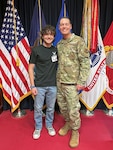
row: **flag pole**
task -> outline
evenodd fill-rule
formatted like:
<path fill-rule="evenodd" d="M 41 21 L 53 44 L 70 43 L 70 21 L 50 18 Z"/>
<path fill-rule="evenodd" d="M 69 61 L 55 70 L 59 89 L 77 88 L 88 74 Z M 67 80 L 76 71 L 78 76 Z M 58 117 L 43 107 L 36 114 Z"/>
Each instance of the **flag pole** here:
<path fill-rule="evenodd" d="M 42 20 L 41 9 L 40 0 L 38 0 L 39 13 L 39 20 L 40 28 L 40 32 L 42 29 Z M 42 44 L 42 39 L 40 39 L 40 44 Z"/>
<path fill-rule="evenodd" d="M 64 1 L 64 17 L 66 17 L 66 7 L 65 0 Z"/>
<path fill-rule="evenodd" d="M 40 28 L 40 32 L 42 29 L 42 18 L 41 7 L 40 0 L 38 0 L 39 12 L 39 20 Z M 42 39 L 40 37 L 40 44 L 42 44 Z M 45 104 L 43 107 L 43 111 L 46 107 L 46 106 Z"/>
<path fill-rule="evenodd" d="M 12 0 L 13 12 L 13 16 L 14 28 L 15 38 L 16 48 L 17 56 L 16 65 L 19 66 L 19 61 L 18 52 L 17 39 L 16 24 L 15 13 L 14 4 L 14 0 Z"/>
<path fill-rule="evenodd" d="M 16 64 L 19 68 L 20 63 L 18 53 L 17 39 L 16 23 L 15 14 L 14 0 L 12 0 L 13 12 L 13 17 L 14 27 L 15 41 L 16 47 L 17 57 Z M 25 111 L 20 109 L 20 107 L 18 107 L 16 111 L 12 114 L 14 116 L 12 117 L 19 118 L 20 118 L 26 115 L 26 112 Z M 19 103 L 19 105 L 20 105 L 20 104 Z"/>

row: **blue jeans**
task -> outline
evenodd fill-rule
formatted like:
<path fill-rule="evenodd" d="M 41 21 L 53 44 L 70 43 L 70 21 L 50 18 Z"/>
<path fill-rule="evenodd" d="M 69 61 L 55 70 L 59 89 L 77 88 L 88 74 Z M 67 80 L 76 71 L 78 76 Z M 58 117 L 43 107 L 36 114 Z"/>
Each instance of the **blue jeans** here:
<path fill-rule="evenodd" d="M 44 103 L 44 99 L 46 102 L 46 113 L 45 122 L 46 128 L 52 127 L 54 117 L 54 113 L 56 98 L 57 89 L 56 86 L 52 86 L 48 87 L 37 87 L 38 93 L 35 98 L 34 103 L 34 115 L 35 125 L 35 129 L 42 129 L 42 110 Z"/>

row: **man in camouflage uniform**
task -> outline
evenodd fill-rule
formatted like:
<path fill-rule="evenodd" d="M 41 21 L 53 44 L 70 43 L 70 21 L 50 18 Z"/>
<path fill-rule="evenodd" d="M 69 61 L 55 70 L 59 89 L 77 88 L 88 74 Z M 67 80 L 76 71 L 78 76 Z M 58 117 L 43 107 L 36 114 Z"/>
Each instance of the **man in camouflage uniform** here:
<path fill-rule="evenodd" d="M 72 132 L 71 137 L 69 143 L 70 147 L 77 147 L 79 144 L 79 134 L 78 129 L 80 128 L 81 122 L 79 110 L 80 110 L 79 93 L 78 95 L 79 90 L 83 90 L 84 88 L 85 83 L 89 74 L 90 66 L 89 52 L 86 46 L 84 41 L 81 37 L 76 35 L 73 33 L 71 33 L 72 26 L 70 21 L 69 18 L 64 17 L 60 19 L 59 29 L 63 36 L 63 39 L 59 42 L 57 46 L 58 50 L 58 59 L 59 59 L 58 63 L 57 82 L 57 87 L 58 91 L 57 95 L 57 99 L 61 114 L 62 114 L 64 118 L 66 123 L 65 124 L 59 131 L 59 135 L 63 136 L 67 134 L 70 129 Z"/>

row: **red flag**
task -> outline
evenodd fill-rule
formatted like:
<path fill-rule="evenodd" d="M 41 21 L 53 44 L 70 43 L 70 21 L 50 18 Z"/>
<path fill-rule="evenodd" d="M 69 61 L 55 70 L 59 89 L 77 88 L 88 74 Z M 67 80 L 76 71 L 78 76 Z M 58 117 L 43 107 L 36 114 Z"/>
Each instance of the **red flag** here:
<path fill-rule="evenodd" d="M 113 76 L 112 78 L 113 74 L 113 37 L 112 39 L 113 31 L 113 22 L 112 22 L 108 30 L 108 31 L 105 36 L 103 40 L 103 41 L 105 48 L 106 53 L 107 51 L 106 56 L 106 66 L 107 64 L 106 69 L 107 79 L 108 83 L 107 81 L 107 86 L 106 91 L 103 97 L 104 103 L 105 103 L 107 108 L 110 109 L 113 107 Z"/>
<path fill-rule="evenodd" d="M 4 18 L 3 23 L 0 34 L 0 86 L 2 89 L 4 98 L 11 106 L 12 113 L 13 112 L 18 108 L 21 101 L 27 96 L 31 94 L 30 89 L 30 84 L 28 72 L 28 66 L 30 54 L 30 49 L 27 37 L 26 36 L 22 25 L 16 9 L 12 6 L 14 6 L 12 1 L 10 0 L 8 0 L 5 14 Z"/>
<path fill-rule="evenodd" d="M 92 54 L 97 52 L 98 42 L 98 15 L 99 1 L 97 0 L 84 0 L 83 16 L 82 21 L 82 30 L 81 35 L 84 39 L 87 45 L 87 46 L 91 53 Z"/>
<path fill-rule="evenodd" d="M 113 40 L 112 36 L 113 32 L 113 22 L 112 22 L 103 40 L 103 41 L 105 48 L 106 53 L 107 52 L 111 50 L 113 50 Z"/>
<path fill-rule="evenodd" d="M 92 34 L 91 47 L 91 53 L 96 53 L 97 51 L 98 35 L 97 37 L 98 33 L 98 0 L 92 0 Z"/>

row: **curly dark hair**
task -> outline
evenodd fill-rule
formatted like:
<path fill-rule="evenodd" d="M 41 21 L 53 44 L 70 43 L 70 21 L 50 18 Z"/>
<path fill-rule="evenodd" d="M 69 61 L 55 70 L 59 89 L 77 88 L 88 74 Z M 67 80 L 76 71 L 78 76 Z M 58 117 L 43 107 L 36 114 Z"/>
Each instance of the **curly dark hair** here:
<path fill-rule="evenodd" d="M 56 31 L 54 26 L 48 25 L 46 25 L 42 30 L 40 33 L 41 35 L 42 36 L 46 34 L 51 34 L 55 36 L 56 35 Z"/>
<path fill-rule="evenodd" d="M 30 47 L 32 48 L 38 46 L 40 44 L 40 40 L 42 40 L 42 36 L 46 34 L 50 34 L 54 35 L 55 38 L 56 32 L 55 27 L 50 25 L 46 25 L 43 29 L 42 27 L 42 30 L 38 33 L 39 35 L 35 41 L 33 46 Z"/>

